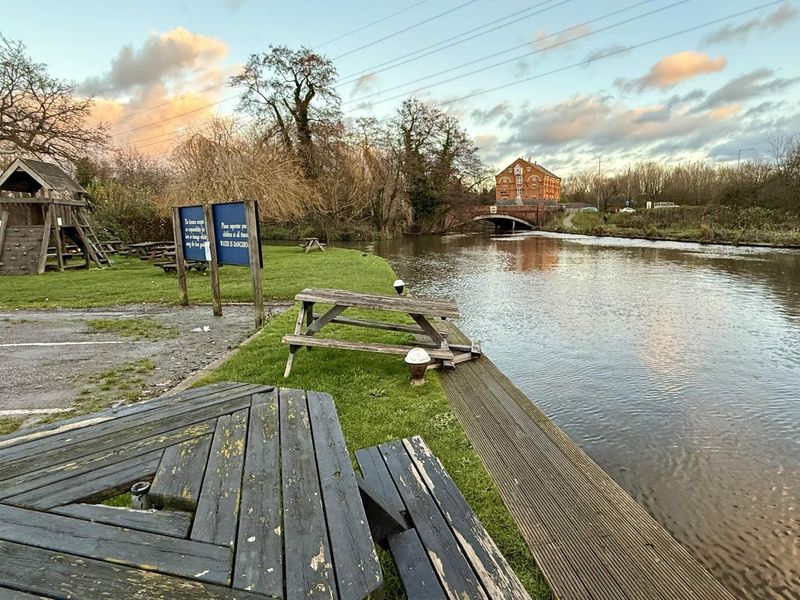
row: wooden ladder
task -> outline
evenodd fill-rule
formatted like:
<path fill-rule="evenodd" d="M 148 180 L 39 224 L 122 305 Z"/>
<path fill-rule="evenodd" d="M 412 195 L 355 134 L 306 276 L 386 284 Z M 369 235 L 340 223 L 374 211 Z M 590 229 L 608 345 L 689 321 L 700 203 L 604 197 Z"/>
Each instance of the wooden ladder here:
<path fill-rule="evenodd" d="M 99 265 L 104 265 L 111 266 L 111 262 L 105 250 L 100 242 L 98 237 L 94 231 L 90 221 L 86 216 L 83 209 L 79 208 L 77 211 L 78 219 L 78 233 L 83 237 L 87 247 L 88 255 Z"/>

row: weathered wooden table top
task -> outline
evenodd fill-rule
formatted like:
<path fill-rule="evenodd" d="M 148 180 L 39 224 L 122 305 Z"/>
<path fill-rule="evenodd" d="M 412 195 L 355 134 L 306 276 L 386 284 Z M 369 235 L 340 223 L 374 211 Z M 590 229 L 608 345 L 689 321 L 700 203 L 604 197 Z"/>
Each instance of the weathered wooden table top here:
<path fill-rule="evenodd" d="M 58 423 L 0 438 L 0 598 L 145 598 L 149 599 L 365 598 L 382 588 L 382 575 L 332 399 L 328 394 L 233 383 L 222 383 Z M 158 510 L 140 511 L 92 503 L 118 495 L 140 480 L 152 480 L 149 497 Z"/>
<path fill-rule="evenodd" d="M 429 300 L 407 296 L 393 296 L 363 293 L 336 289 L 314 288 L 306 288 L 296 295 L 295 300 L 303 302 L 329 304 L 407 313 L 450 318 L 457 318 L 459 315 L 456 303 L 452 301 Z"/>

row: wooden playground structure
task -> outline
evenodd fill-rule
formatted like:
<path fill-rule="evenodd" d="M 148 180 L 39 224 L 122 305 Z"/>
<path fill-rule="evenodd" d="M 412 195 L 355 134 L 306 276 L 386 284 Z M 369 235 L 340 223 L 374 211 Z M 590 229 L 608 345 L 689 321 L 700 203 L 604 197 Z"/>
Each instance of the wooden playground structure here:
<path fill-rule="evenodd" d="M 47 268 L 61 271 L 72 268 L 87 268 L 92 264 L 99 266 L 111 266 L 106 249 L 100 242 L 93 228 L 87 211 L 86 192 L 81 186 L 57 165 L 25 158 L 17 158 L 0 176 L 0 274 L 42 274 Z M 82 258 L 84 262 L 69 264 L 70 259 Z"/>

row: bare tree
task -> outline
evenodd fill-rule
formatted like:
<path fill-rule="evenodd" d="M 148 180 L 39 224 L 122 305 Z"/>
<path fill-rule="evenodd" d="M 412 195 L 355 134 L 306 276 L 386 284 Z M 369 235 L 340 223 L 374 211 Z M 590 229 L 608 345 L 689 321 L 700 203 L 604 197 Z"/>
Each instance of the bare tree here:
<path fill-rule="evenodd" d="M 57 162 L 74 162 L 81 157 L 105 148 L 107 140 L 107 129 L 104 125 L 93 127 L 88 122 L 94 102 L 92 98 L 82 98 L 75 96 L 74 86 L 50 75 L 45 65 L 33 61 L 26 53 L 25 47 L 21 42 L 10 40 L 0 35 L 0 155 L 8 156 L 18 154 L 53 159 Z"/>
<path fill-rule="evenodd" d="M 314 154 L 314 136 L 316 127 L 340 120 L 340 98 L 334 87 L 337 76 L 336 69 L 329 59 L 304 47 L 295 51 L 285 46 L 270 46 L 270 51 L 251 55 L 242 72 L 230 79 L 230 86 L 244 88 L 239 107 L 270 125 L 267 134 L 276 130 L 287 150 L 296 151 L 306 175 L 314 180 L 319 173 Z"/>

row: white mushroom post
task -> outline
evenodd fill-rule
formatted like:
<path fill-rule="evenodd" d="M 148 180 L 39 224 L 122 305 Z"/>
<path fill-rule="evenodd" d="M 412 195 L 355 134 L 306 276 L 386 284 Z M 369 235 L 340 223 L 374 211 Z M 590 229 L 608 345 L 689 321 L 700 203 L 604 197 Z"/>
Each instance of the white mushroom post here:
<path fill-rule="evenodd" d="M 411 375 L 411 385 L 417 386 L 425 384 L 425 375 L 427 368 L 431 361 L 430 357 L 426 350 L 422 348 L 413 348 L 406 354 L 405 361 L 409 368 Z"/>

